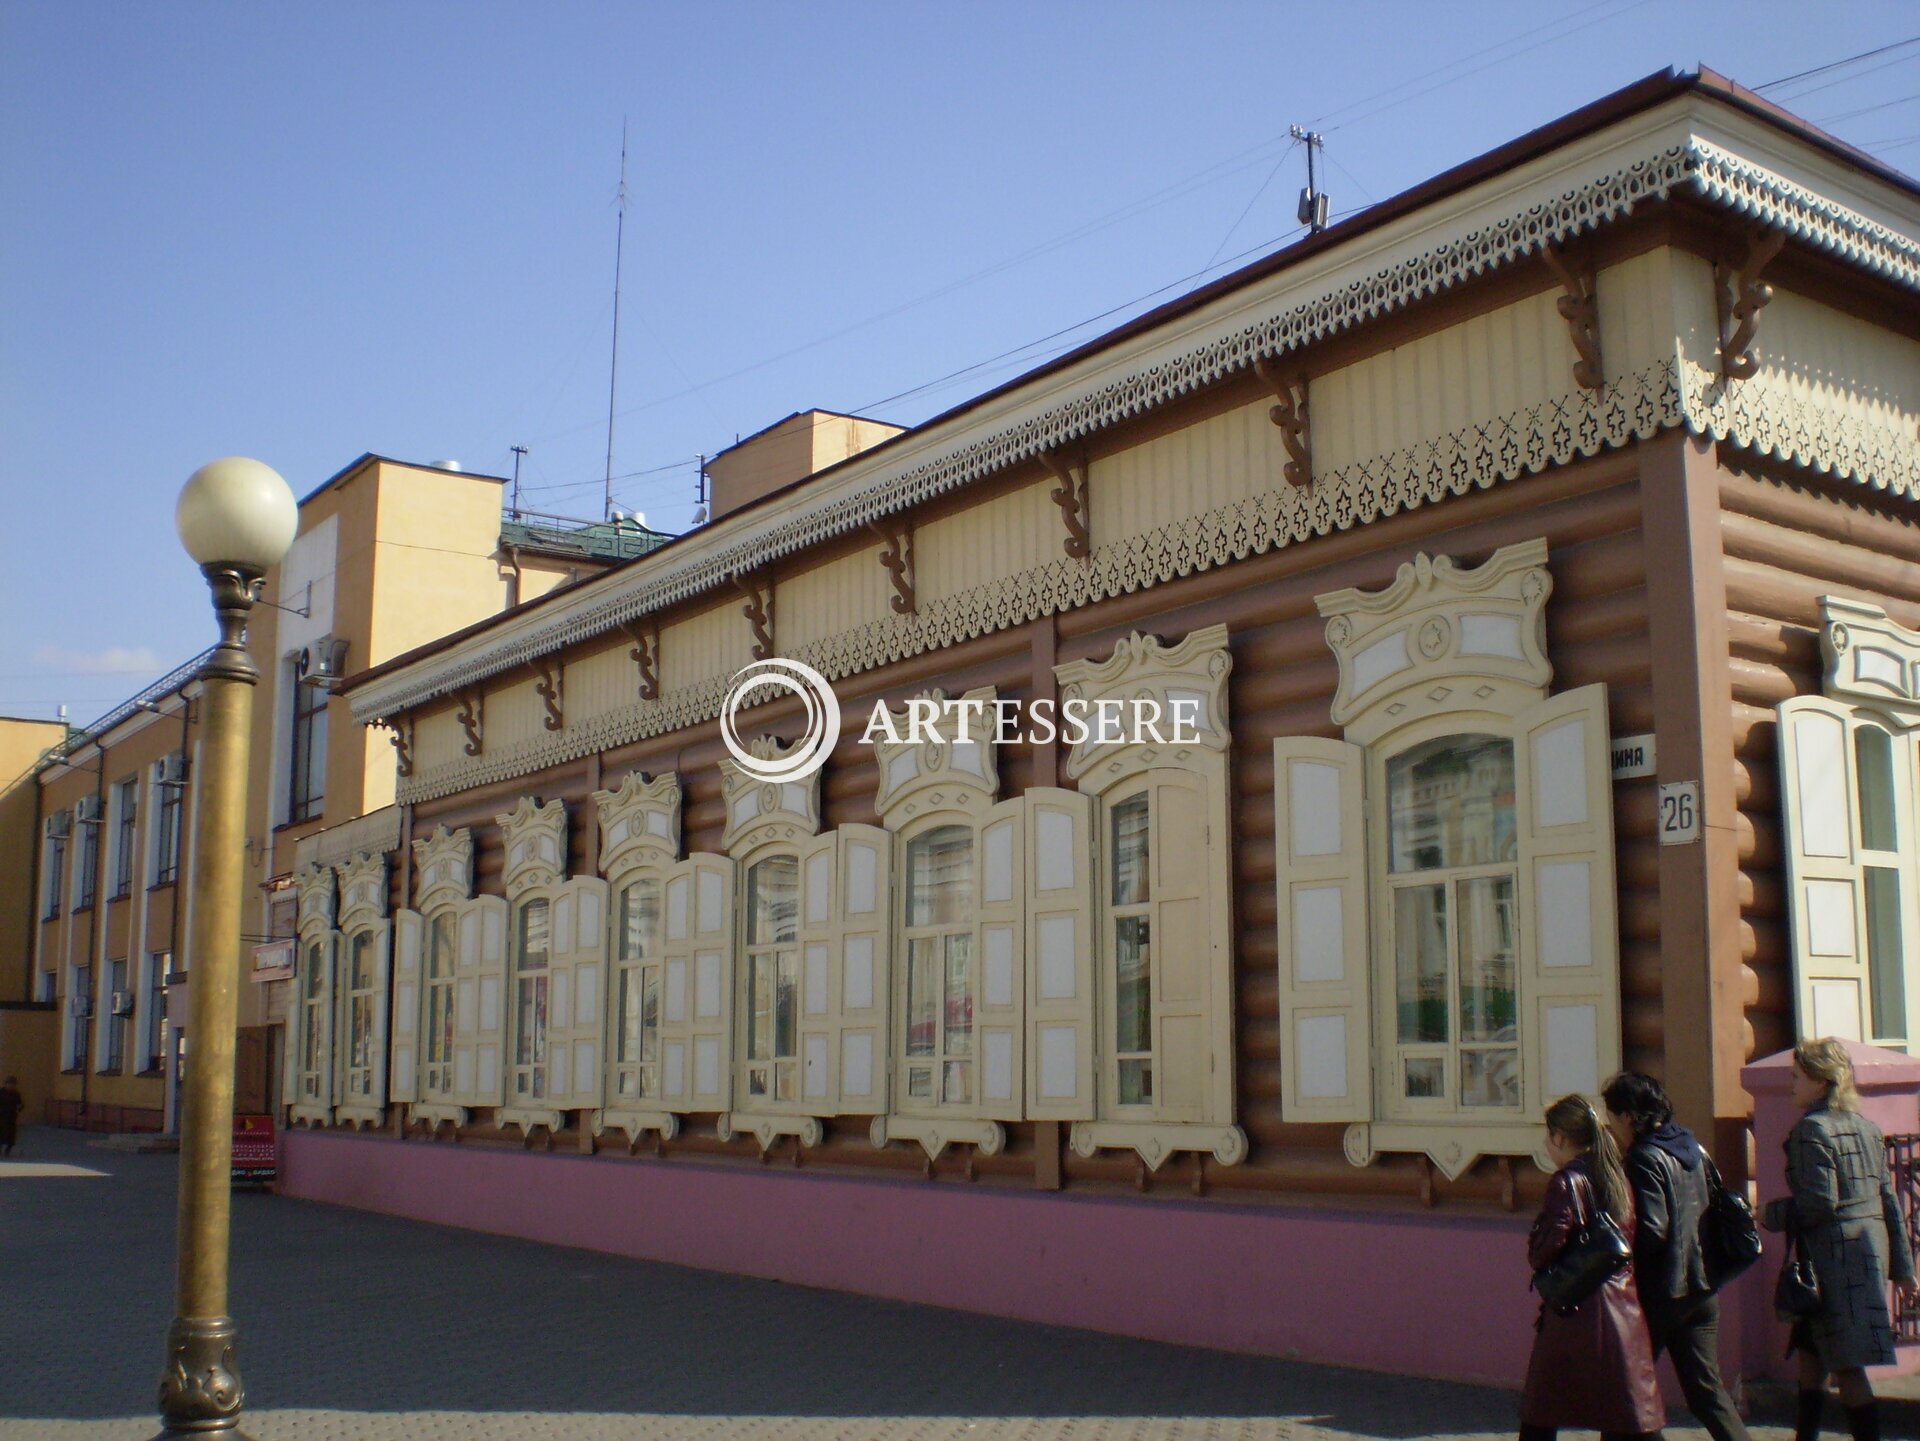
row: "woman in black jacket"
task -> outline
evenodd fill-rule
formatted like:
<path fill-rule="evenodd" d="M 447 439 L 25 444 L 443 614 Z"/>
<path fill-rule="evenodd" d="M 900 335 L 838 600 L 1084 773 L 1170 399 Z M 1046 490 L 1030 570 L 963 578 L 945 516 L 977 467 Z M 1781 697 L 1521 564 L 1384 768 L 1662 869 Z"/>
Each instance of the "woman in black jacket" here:
<path fill-rule="evenodd" d="M 1692 1133 L 1674 1122 L 1671 1104 L 1658 1080 L 1631 1071 L 1613 1076 L 1602 1089 L 1608 1126 L 1622 1152 L 1638 1215 L 1634 1244 L 1634 1266 L 1655 1358 L 1668 1351 L 1690 1410 L 1716 1441 L 1748 1441 L 1748 1434 L 1721 1380 L 1717 1356 L 1719 1307 L 1701 1244 L 1700 1227 L 1711 1197 L 1707 1157 Z"/>

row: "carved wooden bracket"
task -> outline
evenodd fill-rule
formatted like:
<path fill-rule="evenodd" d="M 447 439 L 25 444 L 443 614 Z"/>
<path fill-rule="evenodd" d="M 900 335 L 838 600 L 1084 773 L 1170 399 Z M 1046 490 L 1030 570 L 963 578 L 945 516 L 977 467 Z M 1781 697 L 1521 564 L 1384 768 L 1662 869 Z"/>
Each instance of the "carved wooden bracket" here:
<path fill-rule="evenodd" d="M 658 700 L 660 693 L 658 671 L 660 652 L 660 638 L 658 628 L 644 629 L 636 624 L 627 624 L 621 628 L 627 636 L 634 641 L 634 648 L 629 652 L 639 672 L 638 697 L 642 700 L 649 701 Z"/>
<path fill-rule="evenodd" d="M 563 728 L 562 702 L 563 664 L 558 658 L 542 657 L 528 661 L 528 665 L 535 677 L 535 692 L 540 698 L 546 713 L 543 719 L 544 728 L 549 731 L 557 731 Z"/>
<path fill-rule="evenodd" d="M 1064 553 L 1071 558 L 1087 558 L 1091 554 L 1090 521 L 1087 491 L 1088 467 L 1083 457 L 1070 457 L 1058 452 L 1042 451 L 1039 458 L 1058 482 L 1049 495 L 1060 510 L 1065 528 Z"/>
<path fill-rule="evenodd" d="M 1782 249 L 1787 238 L 1784 230 L 1757 226 L 1746 233 L 1744 258 L 1737 263 L 1727 260 L 1715 261 L 1715 295 L 1718 314 L 1722 379 L 1726 381 L 1750 379 L 1759 369 L 1759 355 L 1754 345 L 1759 321 L 1759 313 L 1773 298 L 1773 288 L 1760 279 L 1761 272 Z"/>
<path fill-rule="evenodd" d="M 1272 423 L 1281 430 L 1284 444 L 1290 458 L 1283 467 L 1283 479 L 1298 488 L 1312 485 L 1311 436 L 1309 409 L 1308 380 L 1304 374 L 1293 378 L 1284 377 L 1273 362 L 1263 359 L 1255 362 L 1255 372 L 1276 396 L 1276 403 L 1268 410 Z"/>
<path fill-rule="evenodd" d="M 1572 370 L 1575 383 L 1585 389 L 1599 390 L 1604 388 L 1605 381 L 1602 361 L 1596 297 L 1596 268 L 1590 253 L 1574 254 L 1561 246 L 1550 243 L 1542 248 L 1543 259 L 1565 291 L 1556 301 L 1556 308 L 1568 325 L 1570 338 L 1578 356 Z"/>
<path fill-rule="evenodd" d="M 390 740 L 396 752 L 397 775 L 403 778 L 411 777 L 413 773 L 412 753 L 412 727 L 410 722 L 403 725 L 394 725 L 390 727 Z"/>
<path fill-rule="evenodd" d="M 752 652 L 755 660 L 767 660 L 775 656 L 774 631 L 774 593 L 770 577 L 763 588 L 759 578 L 744 574 L 736 574 L 732 580 L 745 599 L 743 612 L 752 629 L 754 643 Z"/>
<path fill-rule="evenodd" d="M 892 528 L 880 521 L 870 521 L 867 526 L 881 541 L 880 563 L 887 572 L 894 594 L 890 599 L 891 609 L 898 614 L 914 614 L 917 610 L 914 570 L 912 525 L 904 523 Z"/>
<path fill-rule="evenodd" d="M 461 693 L 456 719 L 466 734 L 465 755 L 476 757 L 482 753 L 482 693 L 477 690 L 469 690 Z"/>

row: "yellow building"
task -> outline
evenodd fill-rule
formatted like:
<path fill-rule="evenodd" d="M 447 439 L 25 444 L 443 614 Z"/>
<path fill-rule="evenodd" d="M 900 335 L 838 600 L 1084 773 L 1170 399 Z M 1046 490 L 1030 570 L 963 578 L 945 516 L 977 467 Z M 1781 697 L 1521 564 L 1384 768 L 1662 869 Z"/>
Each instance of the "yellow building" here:
<path fill-rule="evenodd" d="M 67 737 L 65 722 L 0 716 L 0 1077 L 11 1075 L 20 1080 L 29 1118 L 41 1113 L 54 1067 L 55 1024 L 51 1004 L 38 999 L 29 960 L 36 921 L 37 851 L 35 841 L 39 820 L 36 768 L 43 757 Z"/>

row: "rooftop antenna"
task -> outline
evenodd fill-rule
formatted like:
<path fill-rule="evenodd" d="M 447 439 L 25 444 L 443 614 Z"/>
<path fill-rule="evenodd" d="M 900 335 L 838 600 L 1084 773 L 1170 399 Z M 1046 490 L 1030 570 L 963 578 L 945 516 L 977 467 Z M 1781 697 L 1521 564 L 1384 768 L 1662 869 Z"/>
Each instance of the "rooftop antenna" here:
<path fill-rule="evenodd" d="M 708 520 L 706 454 L 700 454 L 697 458 L 696 505 L 692 518 L 692 524 L 697 527 Z"/>
<path fill-rule="evenodd" d="M 620 183 L 616 199 L 618 209 L 613 317 L 612 353 L 610 363 L 609 407 L 603 519 L 611 519 L 613 507 L 612 477 L 618 344 L 619 308 L 624 237 L 624 217 L 628 199 L 626 180 L 627 138 L 627 120 L 623 117 Z"/>
<path fill-rule="evenodd" d="M 527 447 L 513 444 L 510 448 L 514 456 L 513 467 L 511 512 L 517 520 L 520 513 L 520 471 L 522 458 L 529 453 Z"/>
<path fill-rule="evenodd" d="M 1298 222 L 1309 227 L 1312 234 L 1326 229 L 1329 217 L 1329 196 L 1316 187 L 1314 153 L 1324 147 L 1324 137 L 1319 133 L 1294 125 L 1290 127 L 1290 137 L 1306 146 L 1308 183 L 1300 195 L 1297 212 Z"/>

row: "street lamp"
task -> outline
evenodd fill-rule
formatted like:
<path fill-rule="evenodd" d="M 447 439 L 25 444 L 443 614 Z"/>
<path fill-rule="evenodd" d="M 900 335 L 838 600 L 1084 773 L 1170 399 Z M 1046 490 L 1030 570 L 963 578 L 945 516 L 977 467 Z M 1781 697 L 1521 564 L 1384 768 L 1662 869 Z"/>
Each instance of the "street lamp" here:
<path fill-rule="evenodd" d="M 253 689 L 259 674 L 245 651 L 245 623 L 265 571 L 284 557 L 297 531 L 298 507 L 283 477 L 252 458 L 228 457 L 196 470 L 180 494 L 175 517 L 181 540 L 208 580 L 221 638 L 201 672 L 203 729 L 196 773 L 187 1025 L 193 1053 L 184 1081 L 179 1178 L 176 1304 L 158 1396 L 166 1439 L 235 1430 L 244 1393 L 235 1357 L 236 1325 L 227 1313 L 232 1133 L 248 756 Z"/>

